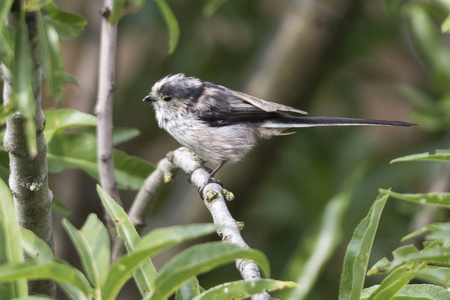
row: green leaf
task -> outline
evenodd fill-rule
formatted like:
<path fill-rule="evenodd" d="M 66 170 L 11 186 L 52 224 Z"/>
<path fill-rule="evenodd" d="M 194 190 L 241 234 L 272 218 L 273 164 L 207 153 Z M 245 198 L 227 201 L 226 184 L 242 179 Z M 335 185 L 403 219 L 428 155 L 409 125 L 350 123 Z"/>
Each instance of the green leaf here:
<path fill-rule="evenodd" d="M 422 263 L 415 263 L 403 266 L 398 268 L 389 274 L 382 282 L 376 291 L 373 292 L 369 299 L 374 300 L 379 300 L 390 299 L 405 286 L 409 283 L 409 281 L 415 277 L 416 272 L 425 265 Z"/>
<path fill-rule="evenodd" d="M 29 157 L 33 158 L 37 155 L 36 132 L 34 117 L 36 109 L 36 105 L 32 87 L 36 85 L 36 82 L 33 82 L 32 77 L 35 72 L 33 71 L 28 32 L 25 23 L 25 12 L 21 10 L 19 21 L 18 29 L 16 37 L 13 74 L 13 89 L 12 100 L 13 102 L 17 101 L 19 110 L 25 120 L 24 125 L 24 129 Z"/>
<path fill-rule="evenodd" d="M 134 251 L 130 251 L 128 255 L 121 257 L 112 265 L 103 289 L 103 299 L 114 299 L 121 288 L 131 276 L 134 271 L 151 257 L 172 246 L 180 243 L 189 240 L 214 232 L 217 228 L 211 224 L 193 224 L 184 226 L 175 226 L 167 228 L 163 228 L 154 230 L 145 236 L 136 247 Z M 122 223 L 123 218 L 111 217 L 116 220 L 116 224 Z M 112 203 L 111 200 L 101 198 L 106 202 L 115 207 L 117 204 Z M 156 276 L 156 272 L 147 278 L 151 280 L 150 285 Z M 125 236 L 118 229 L 120 236 Z M 134 233 L 127 236 L 130 239 Z M 146 293 L 150 292 L 147 289 Z"/>
<path fill-rule="evenodd" d="M 12 300 L 55 300 L 55 298 L 48 296 L 25 296 L 27 297 L 15 298 Z"/>
<path fill-rule="evenodd" d="M 0 281 L 8 281 L 20 279 L 36 280 L 39 279 L 48 279 L 68 283 L 72 285 L 84 294 L 85 297 L 91 297 L 91 289 L 88 282 L 82 273 L 73 267 L 53 261 L 48 262 L 31 260 L 30 261 L 11 263 L 6 265 L 0 266 Z"/>
<path fill-rule="evenodd" d="M 446 248 L 435 246 L 439 244 L 433 244 L 432 246 L 428 246 L 420 251 L 415 247 L 413 245 L 409 245 L 397 248 L 393 253 L 394 258 L 391 262 L 386 258 L 384 258 L 379 261 L 369 270 L 367 274 L 369 275 L 392 272 L 392 271 L 401 266 L 407 265 L 411 263 L 418 262 L 427 262 L 436 264 L 440 263 L 443 264 L 449 264 L 450 260 L 450 248 Z"/>
<path fill-rule="evenodd" d="M 417 193 L 415 194 L 402 194 L 394 192 L 388 190 L 380 189 L 380 192 L 386 193 L 390 196 L 398 199 L 417 203 L 424 204 L 428 204 L 441 206 L 446 207 L 450 207 L 450 193 L 439 192 L 435 192 L 424 194 Z"/>
<path fill-rule="evenodd" d="M 242 280 L 223 284 L 216 286 L 204 292 L 200 295 L 194 298 L 193 300 L 203 300 L 212 299 L 217 300 L 240 299 L 246 299 L 253 295 L 261 293 L 265 291 L 270 292 L 272 291 L 295 287 L 299 289 L 300 287 L 297 283 L 293 282 L 285 281 L 280 281 L 269 279 L 257 279 L 259 280 L 246 281 Z"/>
<path fill-rule="evenodd" d="M 46 126 L 44 130 L 44 134 L 47 142 L 50 142 L 55 132 L 60 132 L 67 129 L 85 126 L 97 126 L 97 120 L 95 116 L 71 109 L 53 109 L 51 110 L 44 110 L 44 114 L 46 121 Z"/>
<path fill-rule="evenodd" d="M 446 299 L 450 298 L 450 292 L 444 288 L 438 286 L 427 284 L 410 284 L 402 288 L 391 300 L 437 300 Z M 372 293 L 378 288 L 378 286 L 374 286 L 364 290 L 362 296 L 361 300 L 365 300 L 369 298 Z"/>
<path fill-rule="evenodd" d="M 0 245 L 1 249 L 0 254 L 0 266 L 10 263 L 15 263 L 23 261 L 23 255 L 21 249 L 21 237 L 15 212 L 13 199 L 7 185 L 0 179 Z M 0 299 L 10 299 L 17 297 L 25 296 L 28 294 L 26 281 L 22 279 L 18 279 L 13 281 L 5 283 L 0 283 Z"/>
<path fill-rule="evenodd" d="M 361 167 L 352 172 L 352 177 L 347 178 L 342 191 L 328 202 L 322 214 L 318 223 L 314 225 L 313 229 L 305 238 L 300 241 L 298 248 L 294 253 L 291 259 L 287 264 L 289 269 L 285 278 L 296 281 L 303 289 L 292 289 L 282 294 L 284 299 L 293 299 L 297 300 L 304 299 L 312 288 L 318 277 L 323 266 L 328 262 L 342 238 L 342 234 L 343 218 L 351 198 L 356 182 L 362 177 L 361 175 L 363 168 Z"/>
<path fill-rule="evenodd" d="M 66 83 L 70 83 L 75 85 L 78 86 L 79 86 L 78 80 L 73 76 L 66 72 L 64 74 L 64 79 Z"/>
<path fill-rule="evenodd" d="M 72 39 L 80 35 L 84 29 L 87 23 L 86 19 L 77 14 L 67 12 L 60 10 L 53 2 L 45 7 L 48 15 L 51 19 L 51 22 L 55 28 L 58 34 L 61 39 Z"/>
<path fill-rule="evenodd" d="M 139 135 L 140 133 L 138 129 L 130 127 L 114 127 L 113 130 L 113 145 L 115 146 L 119 144 L 123 143 L 132 139 Z M 96 128 L 89 128 L 83 131 L 87 132 L 95 137 L 96 135 Z"/>
<path fill-rule="evenodd" d="M 52 2 L 54 0 L 27 0 L 29 1 L 25 1 L 24 9 L 28 12 L 32 12 L 40 10 Z"/>
<path fill-rule="evenodd" d="M 410 155 L 402 157 L 395 159 L 390 162 L 391 163 L 410 161 L 441 161 L 450 162 L 450 150 L 436 150 L 436 153 L 431 153 L 427 152 L 423 153 Z"/>
<path fill-rule="evenodd" d="M 50 96 L 57 101 L 62 101 L 65 97 L 65 87 L 66 83 L 63 58 L 58 36 L 57 32 L 51 22 L 43 19 L 41 13 L 37 11 L 38 27 L 38 34 L 42 60 L 42 68 L 44 77 L 47 81 L 47 85 Z"/>
<path fill-rule="evenodd" d="M 220 6 L 224 4 L 228 0 L 209 0 L 206 4 L 203 10 L 203 14 L 207 17 L 211 17 L 217 10 Z"/>
<path fill-rule="evenodd" d="M 185 282 L 194 276 L 204 273 L 219 266 L 229 263 L 237 259 L 245 259 L 252 260 L 260 266 L 263 273 L 269 275 L 270 271 L 269 262 L 263 253 L 257 250 L 251 249 L 243 249 L 235 245 L 229 244 L 224 244 L 220 242 L 210 242 L 193 246 L 185 250 L 170 260 L 160 271 L 154 282 L 154 292 L 143 298 L 149 300 L 165 299 L 173 293 Z"/>
<path fill-rule="evenodd" d="M 22 237 L 22 246 L 24 251 L 30 258 L 44 262 L 49 262 L 54 261 L 54 256 L 52 251 L 48 245 L 44 241 L 38 237 L 31 231 L 22 227 L 20 230 Z"/>
<path fill-rule="evenodd" d="M 114 0 L 113 4 L 113 8 L 109 15 L 108 20 L 111 23 L 118 23 L 124 14 L 125 0 Z"/>
<path fill-rule="evenodd" d="M 351 240 L 347 248 L 344 260 L 343 272 L 341 278 L 339 293 L 339 299 L 344 300 L 349 299 L 356 300 L 360 299 L 364 283 L 365 275 L 370 254 L 374 238 L 383 209 L 388 198 L 389 195 L 381 192 L 370 209 L 368 215 L 359 223 L 354 232 Z"/>
<path fill-rule="evenodd" d="M 445 286 L 449 286 L 450 284 L 450 268 L 446 267 L 427 266 L 427 267 L 421 270 L 420 270 L 416 273 L 416 277 L 420 280 L 440 285 Z"/>
<path fill-rule="evenodd" d="M 173 53 L 177 45 L 179 38 L 180 31 L 179 29 L 179 25 L 177 20 L 169 6 L 165 0 L 154 0 L 156 3 L 165 21 L 169 31 L 169 54 Z"/>
<path fill-rule="evenodd" d="M 448 16 L 447 16 L 443 23 L 442 22 L 441 29 L 442 33 L 446 33 L 450 32 L 450 15 Z"/>
<path fill-rule="evenodd" d="M 195 298 L 196 296 L 200 295 L 200 286 L 197 278 L 193 276 L 193 278 L 183 284 L 180 288 L 176 293 L 175 298 L 175 300 L 191 300 Z"/>
<path fill-rule="evenodd" d="M 89 134 L 84 132 L 76 131 L 78 132 L 56 133 L 48 144 L 47 160 L 48 158 L 49 171 L 55 173 L 60 172 L 66 169 L 77 168 L 82 169 L 95 179 L 99 178 L 98 174 L 97 155 L 97 142 L 96 138 Z M 139 189 L 148 175 L 154 170 L 154 166 L 150 164 L 146 161 L 137 157 L 129 156 L 124 151 L 114 150 L 113 153 L 114 157 L 115 175 L 119 188 L 124 189 Z"/>
<path fill-rule="evenodd" d="M 1 30 L 2 30 L 1 27 L 4 25 L 0 23 L 0 60 L 9 69 L 11 69 L 11 61 L 14 57 L 14 53 L 10 44 L 6 38 L 5 38 L 4 34 Z"/>
<path fill-rule="evenodd" d="M 151 284 L 156 274 L 156 270 L 148 256 L 131 271 L 121 268 L 115 272 L 112 271 L 114 267 L 120 259 L 118 259 L 111 269 L 107 277 L 103 291 L 114 295 L 113 299 L 119 291 L 131 275 L 131 274 L 135 269 L 134 277 L 137 285 L 142 296 L 152 290 L 153 286 Z M 132 252 L 140 241 L 141 240 L 135 228 L 125 211 L 97 184 L 97 191 L 105 208 L 116 225 L 118 234 L 124 241 L 128 252 Z M 128 277 L 123 281 L 119 280 L 124 278 L 120 276 L 124 273 L 126 273 Z"/>
<path fill-rule="evenodd" d="M 82 264 L 86 274 L 92 285 L 94 287 L 100 290 L 106 278 L 107 273 L 109 269 L 110 257 L 110 243 L 108 231 L 101 221 L 97 217 L 95 214 L 90 214 L 82 229 L 78 231 L 67 219 L 63 219 L 63 225 L 72 241 L 81 259 Z"/>
<path fill-rule="evenodd" d="M 62 203 L 62 202 L 57 199 L 53 198 L 52 207 L 52 212 L 60 216 L 66 216 L 70 215 L 71 212 L 69 208 Z"/>
<path fill-rule="evenodd" d="M 450 223 L 432 223 L 434 224 L 429 224 L 425 226 L 402 238 L 402 242 L 411 238 L 416 237 L 426 231 L 431 231 L 425 237 L 426 240 L 439 240 L 445 245 L 449 245 L 450 243 Z"/>
<path fill-rule="evenodd" d="M 2 31 L 3 27 L 5 23 L 6 18 L 8 15 L 10 11 L 13 1 L 14 0 L 4 0 L 0 2 L 0 34 Z M 1 42 L 0 44 L 1 46 Z"/>

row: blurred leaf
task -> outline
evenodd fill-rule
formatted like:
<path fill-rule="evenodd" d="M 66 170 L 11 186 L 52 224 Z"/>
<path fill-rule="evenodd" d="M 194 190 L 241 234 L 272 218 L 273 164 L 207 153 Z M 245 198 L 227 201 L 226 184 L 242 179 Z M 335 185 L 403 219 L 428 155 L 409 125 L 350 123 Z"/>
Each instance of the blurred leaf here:
<path fill-rule="evenodd" d="M 24 7 L 25 11 L 30 12 L 32 12 L 40 10 L 52 2 L 54 0 L 27 0 L 29 1 L 25 1 Z"/>
<path fill-rule="evenodd" d="M 111 23 L 117 23 L 122 17 L 124 13 L 123 12 L 125 5 L 126 0 L 114 0 L 113 4 L 113 8 L 109 15 L 108 20 Z"/>
<path fill-rule="evenodd" d="M 86 19 L 77 14 L 67 12 L 60 10 L 53 2 L 45 7 L 48 14 L 51 19 L 51 23 L 57 31 L 58 35 L 61 39 L 72 39 L 80 35 L 87 23 Z"/>
<path fill-rule="evenodd" d="M 0 246 L 2 251 L 0 251 L 0 266 L 23 261 L 23 254 L 21 250 L 21 237 L 19 227 L 14 208 L 14 202 L 8 187 L 1 179 L 0 181 Z M 0 299 L 10 299 L 17 297 L 25 296 L 28 294 L 28 290 L 26 281 L 22 279 L 16 279 L 5 283 L 0 283 Z"/>
<path fill-rule="evenodd" d="M 226 2 L 228 1 L 226 0 L 208 0 L 203 10 L 203 14 L 207 17 L 211 17 L 217 10 L 220 6 Z"/>
<path fill-rule="evenodd" d="M 138 129 L 131 127 L 114 127 L 113 130 L 113 145 L 115 146 L 122 143 L 126 142 L 138 136 L 140 133 Z M 87 132 L 93 136 L 96 136 L 96 128 L 89 128 L 83 131 Z"/>
<path fill-rule="evenodd" d="M 441 29 L 442 33 L 446 33 L 450 32 L 450 15 L 448 16 L 447 16 L 443 23 L 442 22 Z"/>
<path fill-rule="evenodd" d="M 192 277 L 206 272 L 217 267 L 231 262 L 237 259 L 246 259 L 251 260 L 260 266 L 262 272 L 270 277 L 270 268 L 268 260 L 262 252 L 252 249 L 243 249 L 235 245 L 229 244 L 224 244 L 220 242 L 211 242 L 209 243 L 195 245 L 185 250 L 174 257 L 162 267 L 154 282 L 154 289 L 153 293 L 147 295 L 144 299 L 153 300 L 165 299 L 177 290 L 181 285 Z"/>
<path fill-rule="evenodd" d="M 47 279 L 69 283 L 75 287 L 87 297 L 91 297 L 91 288 L 88 282 L 82 273 L 73 267 L 53 261 L 48 262 L 32 260 L 29 261 L 12 263 L 0 266 L 0 281 L 9 281 L 19 279 L 26 279 L 30 280 L 43 279 Z"/>
<path fill-rule="evenodd" d="M 329 201 L 320 217 L 319 223 L 314 225 L 313 230 L 309 232 L 304 239 L 301 240 L 297 249 L 294 253 L 291 259 L 287 264 L 289 269 L 285 278 L 297 282 L 303 289 L 293 289 L 288 292 L 283 293 L 283 299 L 293 299 L 297 300 L 304 299 L 314 285 L 324 265 L 328 262 L 342 238 L 342 234 L 343 218 L 351 199 L 357 180 L 361 179 L 362 168 L 360 167 L 350 174 L 353 174 L 347 179 L 341 192 Z"/>
<path fill-rule="evenodd" d="M 348 299 L 355 300 L 360 299 L 364 283 L 367 266 L 375 235 L 381 215 L 386 202 L 389 196 L 385 193 L 380 193 L 379 195 L 370 209 L 367 216 L 359 223 L 354 232 L 351 240 L 347 248 L 344 260 L 343 273 L 342 271 L 339 293 L 339 299 L 344 300 Z"/>
<path fill-rule="evenodd" d="M 427 284 L 410 284 L 402 288 L 391 300 L 435 300 L 446 299 L 450 298 L 450 292 L 444 288 L 438 286 Z M 378 288 L 379 285 L 364 289 L 361 300 L 365 300 L 369 298 L 372 293 Z"/>
<path fill-rule="evenodd" d="M 3 147 L 0 147 L 0 178 L 6 183 L 10 182 L 9 181 L 9 155 Z"/>
<path fill-rule="evenodd" d="M 426 231 L 431 231 L 425 237 L 426 240 L 439 240 L 441 241 L 445 244 L 443 245 L 450 244 L 450 223 L 432 223 L 434 224 L 429 224 L 413 232 L 402 238 L 402 242 L 409 239 L 416 237 Z"/>
<path fill-rule="evenodd" d="M 47 142 L 50 142 L 55 132 L 59 132 L 67 129 L 84 126 L 97 126 L 97 120 L 95 116 L 71 109 L 53 109 L 51 110 L 44 110 L 44 115 L 46 119 L 46 126 L 44 130 L 44 134 Z"/>
<path fill-rule="evenodd" d="M 108 274 L 105 282 L 103 291 L 106 298 L 110 296 L 114 299 L 119 291 L 129 278 L 134 271 L 134 278 L 141 294 L 144 295 L 153 289 L 152 282 L 156 276 L 156 270 L 148 256 L 138 262 L 140 263 L 133 266 L 134 268 L 130 270 L 128 265 L 119 263 L 124 256 L 118 258 L 111 268 Z M 134 251 L 141 239 L 135 228 L 135 227 L 122 207 L 115 202 L 98 184 L 97 187 L 97 191 L 104 206 L 114 222 L 116 226 L 119 237 L 123 239 L 128 252 Z M 114 266 L 119 266 L 116 271 L 113 271 Z M 126 279 L 124 278 L 124 274 L 126 275 Z"/>
<path fill-rule="evenodd" d="M 402 194 L 393 192 L 389 190 L 380 189 L 380 192 L 386 193 L 391 196 L 397 199 L 418 203 L 423 204 L 428 204 L 437 205 L 445 207 L 450 207 L 450 193 L 439 192 L 435 192 L 424 194 L 416 193 L 418 194 Z"/>
<path fill-rule="evenodd" d="M 436 152 L 434 153 L 424 152 L 426 153 L 415 154 L 402 157 L 392 160 L 390 163 L 402 162 L 407 161 L 443 161 L 450 162 L 450 150 L 436 150 Z"/>
<path fill-rule="evenodd" d="M 10 11 L 13 1 L 14 0 L 2 0 L 0 3 L 0 33 L 1 33 L 6 19 Z M 1 42 L 0 44 L 1 46 Z"/>
<path fill-rule="evenodd" d="M 32 232 L 26 229 L 21 229 L 22 238 L 22 246 L 25 252 L 33 259 L 44 262 L 49 262 L 56 261 L 58 262 L 56 258 L 54 258 L 53 253 L 49 246 L 45 242 L 39 238 Z M 77 288 L 73 286 L 69 283 L 60 281 L 61 282 L 57 282 L 67 295 L 73 300 L 87 300 L 88 298 Z M 66 264 L 65 261 L 61 263 Z"/>
<path fill-rule="evenodd" d="M 62 101 L 65 97 L 65 86 L 66 84 L 63 58 L 60 46 L 58 35 L 53 25 L 48 21 L 43 19 L 41 13 L 37 11 L 38 27 L 38 33 L 40 49 L 41 50 L 42 66 L 44 77 L 47 81 L 47 85 L 50 96 L 57 101 Z"/>
<path fill-rule="evenodd" d="M 60 201 L 54 198 L 53 197 L 52 208 L 52 212 L 60 216 L 66 216 L 70 215 L 71 212 L 70 209 L 66 206 Z"/>
<path fill-rule="evenodd" d="M 24 129 L 29 157 L 33 158 L 37 155 L 36 132 L 34 117 L 36 109 L 35 100 L 32 87 L 36 84 L 32 79 L 34 72 L 32 66 L 32 62 L 30 49 L 28 32 L 25 23 L 25 12 L 21 10 L 15 44 L 14 66 L 12 74 L 14 82 L 13 87 L 12 102 L 17 101 L 19 110 L 24 118 Z"/>
<path fill-rule="evenodd" d="M 75 85 L 78 86 L 79 86 L 78 80 L 73 76 L 66 72 L 64 72 L 64 79 L 66 83 L 70 83 Z"/>
<path fill-rule="evenodd" d="M 447 267 L 445 267 L 427 266 L 427 268 L 425 269 L 419 270 L 416 274 L 416 278 L 421 279 L 419 280 L 425 281 L 444 286 L 449 286 L 450 284 L 450 269 Z"/>
<path fill-rule="evenodd" d="M 44 241 L 38 237 L 30 230 L 23 228 L 20 229 L 22 240 L 22 246 L 24 251 L 30 258 L 44 262 L 50 262 L 54 260 L 54 256 L 52 251 L 48 245 Z"/>
<path fill-rule="evenodd" d="M 0 60 L 4 65 L 10 69 L 11 67 L 10 63 L 13 57 L 14 57 L 14 53 L 11 46 L 9 42 L 2 31 L 1 26 L 4 24 L 0 24 Z"/>
<path fill-rule="evenodd" d="M 86 274 L 92 285 L 94 287 L 100 291 L 106 278 L 109 269 L 110 257 L 110 243 L 108 231 L 101 221 L 97 217 L 96 215 L 91 213 L 82 228 L 78 231 L 67 219 L 63 219 L 63 226 L 71 239 L 81 259 L 82 264 Z"/>
<path fill-rule="evenodd" d="M 41 295 L 43 296 L 29 296 L 17 298 L 12 299 L 14 300 L 55 300 L 55 298 L 49 296 L 45 296 Z"/>
<path fill-rule="evenodd" d="M 96 138 L 87 133 L 76 131 L 78 132 L 59 133 L 55 133 L 48 144 L 47 158 L 50 172 L 57 173 L 66 169 L 77 168 L 82 169 L 95 179 L 98 179 L 97 152 L 97 145 Z M 127 155 L 126 153 L 115 149 L 113 152 L 114 157 L 115 175 L 119 188 L 124 189 L 139 189 L 142 185 L 146 177 L 154 170 L 154 166 L 150 164 L 146 161 L 137 157 Z"/>
<path fill-rule="evenodd" d="M 429 16 L 426 7 L 422 4 L 412 4 L 407 11 L 410 21 L 412 34 L 418 50 L 425 62 L 431 69 L 435 88 L 443 93 L 449 92 L 448 82 L 450 81 L 450 55 L 447 47 L 440 33 Z"/>
<path fill-rule="evenodd" d="M 420 251 L 412 245 L 403 246 L 396 249 L 393 253 L 394 258 L 390 262 L 386 257 L 380 260 L 368 271 L 367 275 L 370 275 L 384 273 L 388 273 L 393 271 L 397 268 L 401 266 L 407 265 L 411 263 L 420 262 L 428 262 L 437 264 L 438 263 L 448 264 L 450 261 L 450 248 L 443 248 L 439 246 L 439 243 L 435 243 Z"/>
<path fill-rule="evenodd" d="M 203 300 L 212 299 L 217 300 L 240 299 L 246 299 L 253 295 L 261 293 L 266 291 L 269 292 L 283 289 L 296 287 L 297 289 L 302 288 L 294 282 L 271 280 L 273 279 L 256 279 L 258 280 L 246 281 L 242 280 L 233 282 L 230 282 L 216 286 L 204 292 L 200 295 L 194 298 L 193 300 Z"/>
<path fill-rule="evenodd" d="M 196 296 L 200 295 L 200 288 L 198 280 L 195 276 L 193 278 L 183 284 L 177 291 L 175 296 L 175 300 L 191 300 L 195 298 Z"/>
<path fill-rule="evenodd" d="M 173 53 L 177 45 L 179 38 L 179 25 L 177 20 L 170 8 L 170 7 L 165 0 L 154 0 L 156 3 L 165 21 L 169 31 L 169 54 Z"/>

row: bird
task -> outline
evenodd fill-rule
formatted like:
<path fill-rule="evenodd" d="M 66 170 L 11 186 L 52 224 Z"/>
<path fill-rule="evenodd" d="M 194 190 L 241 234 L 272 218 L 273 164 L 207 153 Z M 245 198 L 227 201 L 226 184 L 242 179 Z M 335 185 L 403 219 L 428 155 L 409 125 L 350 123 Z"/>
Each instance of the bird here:
<path fill-rule="evenodd" d="M 321 126 L 358 126 L 362 125 L 389 126 L 403 126 L 407 127 L 417 125 L 400 121 L 330 117 L 307 117 L 305 111 L 281 104 L 264 100 L 226 87 L 212 82 L 204 81 L 198 78 L 179 73 L 166 76 L 155 83 L 146 97 L 142 100 L 152 102 L 159 127 L 165 130 L 181 144 L 191 150 L 205 162 L 209 162 L 215 167 L 199 190 L 200 194 L 209 182 L 217 182 L 212 178 L 227 162 L 234 163 L 243 159 L 257 143 L 258 139 L 266 139 L 276 136 L 288 135 L 296 132 L 289 131 L 297 128 Z"/>

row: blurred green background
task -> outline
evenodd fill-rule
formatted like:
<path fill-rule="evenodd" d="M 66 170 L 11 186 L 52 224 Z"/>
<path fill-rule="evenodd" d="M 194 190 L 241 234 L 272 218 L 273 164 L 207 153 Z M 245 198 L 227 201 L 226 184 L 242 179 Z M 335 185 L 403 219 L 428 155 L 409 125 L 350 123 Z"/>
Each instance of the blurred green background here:
<path fill-rule="evenodd" d="M 156 163 L 169 151 L 180 146 L 166 132 L 158 128 L 151 105 L 141 101 L 156 81 L 167 74 L 182 72 L 269 100 L 290 105 L 308 111 L 311 116 L 332 116 L 397 120 L 419 123 L 419 127 L 405 128 L 383 127 L 302 129 L 296 134 L 264 141 L 240 164 L 226 166 L 217 176 L 237 198 L 228 205 L 235 219 L 245 223 L 244 238 L 251 247 L 261 250 L 267 255 L 273 269 L 272 278 L 283 279 L 291 258 L 301 240 L 313 227 L 328 201 L 340 191 L 346 179 L 364 164 L 342 224 L 342 240 L 307 299 L 335 299 L 338 291 L 343 255 L 354 228 L 366 214 L 381 187 L 400 192 L 448 191 L 449 172 L 437 163 L 410 163 L 388 164 L 396 157 L 448 147 L 450 115 L 450 56 L 448 52 L 449 38 L 438 29 L 446 10 L 440 1 L 430 1 L 425 5 L 398 0 L 339 0 L 298 1 L 293 0 L 225 1 L 211 17 L 205 16 L 204 8 L 208 1 L 168 1 L 179 23 L 180 35 L 178 46 L 172 55 L 168 55 L 168 34 L 166 26 L 154 2 L 149 0 L 141 10 L 124 18 L 119 25 L 114 121 L 116 126 L 136 127 L 142 134 L 119 147 L 126 152 Z M 82 14 L 89 22 L 82 36 L 62 43 L 66 70 L 78 79 L 79 86 L 68 86 L 67 98 L 61 105 L 94 114 L 98 71 L 99 33 L 101 1 L 77 0 L 58 0 L 60 8 Z M 179 174 L 177 180 L 165 190 L 148 220 L 148 228 L 190 223 L 211 222 L 211 218 L 193 186 L 189 185 L 185 174 Z M 389 200 L 384 212 L 375 242 L 370 265 L 398 247 L 400 238 L 426 222 L 445 219 L 445 214 L 411 204 Z M 72 210 L 69 220 L 79 228 L 91 211 L 103 214 L 95 190 L 95 182 L 81 171 L 74 170 L 51 176 L 50 184 L 55 196 Z M 78 258 L 61 227 L 60 218 L 55 218 L 56 254 L 79 266 Z M 240 277 L 233 265 L 220 268 L 201 277 L 200 282 L 205 288 Z M 123 300 L 137 298 L 132 283 L 121 294 Z M 122 198 L 128 207 L 135 196 L 134 191 L 121 191 Z M 157 266 L 172 256 L 172 252 L 158 257 Z M 45 108 L 57 107 L 56 103 L 47 98 Z M 382 280 L 375 277 L 368 279 L 367 286 Z"/>

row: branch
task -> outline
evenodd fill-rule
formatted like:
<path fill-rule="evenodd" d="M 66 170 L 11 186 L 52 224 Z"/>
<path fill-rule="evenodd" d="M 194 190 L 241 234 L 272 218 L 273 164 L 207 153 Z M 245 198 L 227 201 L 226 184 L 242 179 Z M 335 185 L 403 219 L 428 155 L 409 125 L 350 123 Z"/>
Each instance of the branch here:
<path fill-rule="evenodd" d="M 26 20 L 28 28 L 33 68 L 33 76 L 37 84 L 33 86 L 33 92 L 36 103 L 35 119 L 36 131 L 37 155 L 33 158 L 29 156 L 24 127 L 25 119 L 21 113 L 16 113 L 6 121 L 6 131 L 4 139 L 4 148 L 9 153 L 10 167 L 9 185 L 14 200 L 17 217 L 20 226 L 30 230 L 48 244 L 50 248 L 54 250 L 52 226 L 52 214 L 51 210 L 53 195 L 48 186 L 47 144 L 43 132 L 45 125 L 45 118 L 41 106 L 41 95 L 43 78 L 40 66 L 40 57 L 35 15 L 29 15 Z M 54 282 L 48 281 L 29 281 L 28 285 L 30 294 L 44 294 L 52 296 L 56 296 L 56 286 Z M 0 69 L 4 79 L 3 92 L 4 106 L 12 102 L 13 80 L 11 71 L 2 63 Z M 14 13 L 10 13 L 11 24 L 18 23 L 13 19 L 16 17 Z"/>
<path fill-rule="evenodd" d="M 154 203 L 157 195 L 165 183 L 168 183 L 173 176 L 173 173 L 179 169 L 183 170 L 186 174 L 190 174 L 190 180 L 195 187 L 199 188 L 207 179 L 209 172 L 204 168 L 199 159 L 194 153 L 186 148 L 182 147 L 172 152 L 168 153 L 167 157 L 159 162 L 156 169 L 146 180 L 136 197 L 129 212 L 129 216 L 132 222 L 136 225 L 138 230 L 141 230 L 145 222 L 145 219 Z M 243 239 L 240 233 L 243 224 L 233 219 L 226 205 L 226 200 L 232 200 L 234 197 L 232 193 L 224 189 L 218 183 L 210 183 L 204 188 L 202 197 L 206 206 L 210 212 L 213 218 L 214 224 L 223 229 L 219 234 L 222 236 L 223 242 L 233 244 L 245 249 L 251 249 Z M 244 280 L 253 280 L 262 278 L 258 267 L 253 261 L 240 259 L 236 261 L 236 266 Z M 267 292 L 252 296 L 252 300 L 268 300 L 270 297 Z"/>
<path fill-rule="evenodd" d="M 97 130 L 97 158 L 99 171 L 100 183 L 102 187 L 119 205 L 123 206 L 118 190 L 114 172 L 113 147 L 113 100 L 115 84 L 115 68 L 117 35 L 117 23 L 110 23 L 107 18 L 113 7 L 113 0 L 105 0 L 102 15 L 103 17 L 101 31 L 100 59 L 99 70 L 98 97 L 95 111 L 98 119 Z M 107 225 L 113 244 L 113 253 L 112 260 L 115 261 L 115 254 L 121 246 L 122 242 L 118 236 L 113 222 L 110 216 L 105 212 L 105 218 L 107 221 Z"/>

